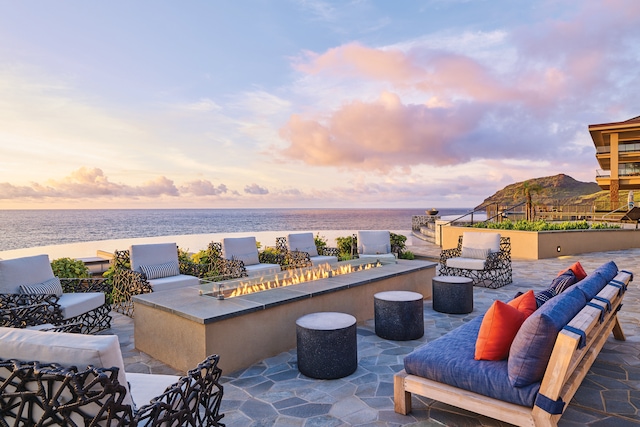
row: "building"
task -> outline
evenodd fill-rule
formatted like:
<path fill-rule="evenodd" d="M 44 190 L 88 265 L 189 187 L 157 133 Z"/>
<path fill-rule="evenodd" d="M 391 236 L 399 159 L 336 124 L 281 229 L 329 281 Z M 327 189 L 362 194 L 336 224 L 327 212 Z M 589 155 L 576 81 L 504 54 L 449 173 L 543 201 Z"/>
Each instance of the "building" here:
<path fill-rule="evenodd" d="M 640 189 L 640 116 L 622 122 L 589 125 L 589 131 L 595 145 L 597 158 L 600 168 L 596 174 L 596 182 L 604 190 L 610 190 L 611 211 L 626 205 L 626 200 L 619 200 L 619 190 L 635 190 Z"/>

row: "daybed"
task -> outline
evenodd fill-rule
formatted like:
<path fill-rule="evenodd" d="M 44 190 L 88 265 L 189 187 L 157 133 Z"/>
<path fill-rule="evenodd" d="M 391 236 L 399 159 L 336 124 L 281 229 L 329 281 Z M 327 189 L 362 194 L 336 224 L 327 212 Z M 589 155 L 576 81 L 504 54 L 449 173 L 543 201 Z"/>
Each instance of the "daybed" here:
<path fill-rule="evenodd" d="M 114 260 L 115 269 L 113 277 L 114 288 L 113 293 L 113 310 L 133 317 L 134 307 L 130 296 L 146 293 L 170 290 L 199 284 L 199 280 L 193 266 L 179 262 L 178 249 L 176 243 L 162 243 L 158 244 L 151 244 L 131 245 L 128 251 L 115 251 Z"/>
<path fill-rule="evenodd" d="M 513 343 L 507 345 L 508 358 L 501 360 L 476 360 L 476 347 L 484 316 L 480 316 L 443 336 L 415 350 L 404 358 L 405 369 L 394 376 L 394 396 L 396 413 L 406 414 L 411 411 L 411 392 L 420 395 L 513 424 L 524 426 L 555 426 L 608 337 L 612 331 L 616 339 L 625 340 L 617 316 L 626 287 L 633 275 L 628 271 L 618 271 L 616 264 L 609 261 L 587 277 L 546 302 L 529 316 L 515 332 Z"/>
<path fill-rule="evenodd" d="M 54 275 L 48 255 L 38 255 L 0 261 L 0 326 L 4 326 L 21 328 L 47 325 L 47 327 L 64 329 L 64 325 L 76 325 L 72 328 L 82 333 L 94 333 L 111 327 L 110 307 L 105 294 L 110 294 L 112 287 L 103 279 L 78 278 L 74 279 L 59 279 Z"/>
<path fill-rule="evenodd" d="M 297 268 L 324 265 L 328 264 L 333 265 L 337 264 L 339 251 L 338 248 L 323 247 L 319 250 L 315 243 L 313 233 L 310 232 L 306 233 L 297 233 L 289 234 L 285 237 L 276 237 L 276 249 L 284 255 L 285 262 L 283 264 L 283 268 Z"/>
<path fill-rule="evenodd" d="M 512 282 L 511 247 L 509 237 L 502 237 L 499 233 L 465 232 L 459 238 L 457 248 L 441 250 L 439 274 L 445 276 L 462 276 L 471 278 L 474 285 L 496 288 L 504 286 Z"/>
<path fill-rule="evenodd" d="M 82 335 L 0 327 L 0 425 L 132 426 L 217 426 L 222 416 L 218 413 L 224 389 L 218 383 L 222 371 L 217 367 L 219 356 L 212 355 L 185 376 L 131 373 L 125 372 L 117 335 Z"/>

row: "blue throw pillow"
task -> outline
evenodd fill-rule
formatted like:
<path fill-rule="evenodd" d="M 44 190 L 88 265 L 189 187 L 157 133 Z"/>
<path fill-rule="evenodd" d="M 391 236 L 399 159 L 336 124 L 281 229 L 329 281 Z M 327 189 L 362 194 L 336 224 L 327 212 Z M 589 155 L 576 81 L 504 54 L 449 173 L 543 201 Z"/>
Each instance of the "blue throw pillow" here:
<path fill-rule="evenodd" d="M 576 276 L 571 269 L 567 271 L 554 278 L 550 286 L 555 292 L 556 296 L 557 295 L 563 292 L 572 285 L 578 282 Z"/>
<path fill-rule="evenodd" d="M 546 302 L 550 300 L 552 298 L 556 296 L 556 293 L 554 289 L 550 288 L 536 293 L 535 292 L 534 296 L 536 300 L 537 306 L 539 308 Z"/>
<path fill-rule="evenodd" d="M 576 287 L 571 287 L 569 290 L 553 298 L 525 320 L 511 345 L 508 360 L 508 375 L 511 385 L 517 387 L 523 387 L 542 380 L 559 331 L 585 306 L 587 301 L 583 292 Z"/>

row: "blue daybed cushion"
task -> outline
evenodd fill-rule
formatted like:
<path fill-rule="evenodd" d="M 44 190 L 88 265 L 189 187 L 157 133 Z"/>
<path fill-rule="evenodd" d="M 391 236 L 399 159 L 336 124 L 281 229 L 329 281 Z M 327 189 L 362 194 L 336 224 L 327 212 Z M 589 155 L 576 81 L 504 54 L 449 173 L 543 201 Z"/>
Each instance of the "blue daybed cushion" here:
<path fill-rule="evenodd" d="M 404 358 L 404 365 L 407 373 L 450 385 L 501 400 L 533 408 L 534 401 L 540 386 L 540 382 L 524 387 L 518 388 L 512 387 L 508 379 L 507 360 L 497 361 L 486 361 L 474 359 L 477 336 L 484 315 L 481 315 L 441 337 L 416 349 Z"/>
<path fill-rule="evenodd" d="M 614 279 L 618 272 L 618 269 L 616 265 L 613 261 L 609 261 L 609 262 L 599 267 L 591 274 L 577 284 L 576 286 L 582 290 L 589 301 L 601 291 L 607 283 Z"/>

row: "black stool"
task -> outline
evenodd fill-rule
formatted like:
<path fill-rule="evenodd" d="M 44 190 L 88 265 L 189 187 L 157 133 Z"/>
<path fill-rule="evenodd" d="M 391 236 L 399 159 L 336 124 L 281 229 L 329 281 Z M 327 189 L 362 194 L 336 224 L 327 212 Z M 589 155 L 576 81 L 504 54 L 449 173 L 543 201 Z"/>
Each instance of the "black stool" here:
<path fill-rule="evenodd" d="M 433 310 L 450 314 L 465 314 L 473 311 L 473 284 L 471 278 L 456 276 L 435 276 L 432 280 L 432 294 Z"/>
<path fill-rule="evenodd" d="M 407 291 L 387 291 L 374 294 L 374 301 L 375 331 L 379 337 L 386 339 L 400 341 L 412 340 L 420 338 L 424 335 L 423 300 L 423 296 L 419 293 Z"/>
<path fill-rule="evenodd" d="M 336 379 L 351 375 L 357 368 L 357 347 L 356 318 L 348 314 L 333 312 L 318 312 L 299 317 L 296 322 L 297 344 L 297 358 L 299 371 L 308 377 L 320 379 Z"/>

